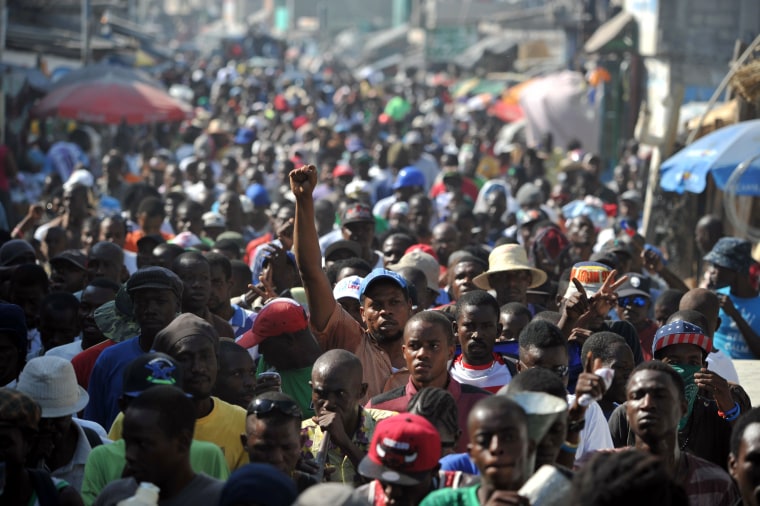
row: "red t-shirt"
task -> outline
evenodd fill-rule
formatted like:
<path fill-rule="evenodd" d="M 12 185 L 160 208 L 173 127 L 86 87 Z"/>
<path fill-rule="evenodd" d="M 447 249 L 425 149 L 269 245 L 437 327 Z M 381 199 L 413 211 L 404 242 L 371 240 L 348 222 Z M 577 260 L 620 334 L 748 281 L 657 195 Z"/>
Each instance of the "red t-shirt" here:
<path fill-rule="evenodd" d="M 477 200 L 479 189 L 469 178 L 462 178 L 462 190 L 463 194 L 471 198 L 474 203 Z M 443 181 L 439 181 L 434 183 L 430 191 L 430 197 L 434 198 L 447 191 Z"/>
<path fill-rule="evenodd" d="M 274 235 L 270 232 L 269 232 L 259 237 L 253 239 L 246 245 L 245 252 L 243 261 L 250 266 L 250 263 L 253 258 L 252 257 L 258 246 L 268 243 L 274 240 Z"/>
<path fill-rule="evenodd" d="M 637 333 L 640 341 L 642 354 L 645 361 L 653 360 L 652 350 L 653 342 L 656 332 L 659 328 L 656 322 L 652 321 L 648 321 L 649 325 Z"/>
<path fill-rule="evenodd" d="M 83 351 L 76 355 L 72 360 L 72 364 L 74 368 L 78 384 L 87 390 L 91 373 L 98 358 L 105 349 L 116 344 L 114 341 L 107 339 L 106 340 Z"/>

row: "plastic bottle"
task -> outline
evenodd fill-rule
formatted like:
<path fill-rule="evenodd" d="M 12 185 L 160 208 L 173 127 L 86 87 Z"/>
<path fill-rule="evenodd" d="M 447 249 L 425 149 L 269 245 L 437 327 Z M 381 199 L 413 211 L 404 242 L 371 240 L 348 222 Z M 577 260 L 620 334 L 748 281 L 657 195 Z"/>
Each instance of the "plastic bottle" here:
<path fill-rule="evenodd" d="M 148 482 L 141 482 L 134 496 L 123 500 L 117 503 L 117 506 L 157 506 L 158 504 L 160 488 Z"/>

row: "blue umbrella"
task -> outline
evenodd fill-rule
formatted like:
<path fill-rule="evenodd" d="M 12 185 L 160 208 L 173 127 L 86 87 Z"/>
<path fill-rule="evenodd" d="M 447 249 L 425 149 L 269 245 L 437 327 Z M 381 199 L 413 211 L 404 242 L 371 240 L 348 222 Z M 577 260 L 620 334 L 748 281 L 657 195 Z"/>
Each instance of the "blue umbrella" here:
<path fill-rule="evenodd" d="M 686 191 L 694 193 L 702 193 L 706 187 L 708 174 L 711 174 L 718 188 L 724 190 L 733 171 L 743 162 L 760 154 L 760 120 L 752 120 L 724 127 L 701 138 L 683 149 L 661 164 L 660 187 L 665 190 L 680 193 Z M 760 158 L 755 158 L 743 173 L 734 189 L 729 189 L 738 195 L 760 196 Z"/>

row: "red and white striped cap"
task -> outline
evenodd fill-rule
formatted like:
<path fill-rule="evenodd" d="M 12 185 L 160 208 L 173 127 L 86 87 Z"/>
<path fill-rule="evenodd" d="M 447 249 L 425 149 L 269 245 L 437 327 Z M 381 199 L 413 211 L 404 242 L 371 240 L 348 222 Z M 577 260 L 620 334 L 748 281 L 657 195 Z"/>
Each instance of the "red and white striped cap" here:
<path fill-rule="evenodd" d="M 712 352 L 712 340 L 704 332 L 701 328 L 691 323 L 680 320 L 676 320 L 661 327 L 656 331 L 652 350 L 653 354 L 659 350 L 668 346 L 679 344 L 692 344 L 700 347 L 708 353 Z"/>

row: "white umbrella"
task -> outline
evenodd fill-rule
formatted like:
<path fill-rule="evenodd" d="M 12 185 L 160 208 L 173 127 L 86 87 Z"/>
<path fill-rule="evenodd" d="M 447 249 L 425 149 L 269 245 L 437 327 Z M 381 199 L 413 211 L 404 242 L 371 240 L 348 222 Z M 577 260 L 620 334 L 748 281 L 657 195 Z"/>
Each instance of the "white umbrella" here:
<path fill-rule="evenodd" d="M 525 116 L 526 124 L 526 140 L 529 145 L 534 146 L 540 144 L 544 135 L 551 132 L 554 145 L 565 146 L 572 140 L 579 140 L 586 151 L 597 151 L 599 147 L 600 133 L 599 119 L 595 104 L 589 102 L 588 97 L 589 88 L 582 74 L 570 71 L 563 71 L 536 80 L 524 88 L 520 94 L 519 102 Z"/>

